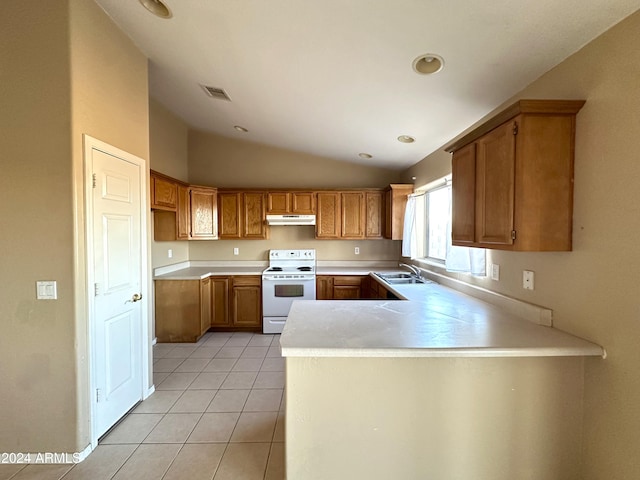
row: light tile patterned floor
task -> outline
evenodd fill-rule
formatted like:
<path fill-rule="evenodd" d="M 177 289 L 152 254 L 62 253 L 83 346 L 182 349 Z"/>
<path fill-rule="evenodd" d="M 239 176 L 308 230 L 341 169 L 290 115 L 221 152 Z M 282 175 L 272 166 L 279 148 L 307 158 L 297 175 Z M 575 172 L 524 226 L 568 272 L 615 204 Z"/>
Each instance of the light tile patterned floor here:
<path fill-rule="evenodd" d="M 208 333 L 196 344 L 159 344 L 154 347 L 154 380 L 156 392 L 140 404 L 100 441 L 99 445 L 84 462 L 76 465 L 0 465 L 0 480 L 110 480 L 284 480 L 284 359 L 280 356 L 279 335 L 264 335 L 248 333 Z"/>

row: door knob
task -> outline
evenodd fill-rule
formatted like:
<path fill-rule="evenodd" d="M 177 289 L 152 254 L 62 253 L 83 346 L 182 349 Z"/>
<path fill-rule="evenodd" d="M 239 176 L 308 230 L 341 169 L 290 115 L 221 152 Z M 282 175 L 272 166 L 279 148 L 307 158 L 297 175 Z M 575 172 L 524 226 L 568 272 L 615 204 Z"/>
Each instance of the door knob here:
<path fill-rule="evenodd" d="M 134 303 L 139 301 L 142 299 L 142 295 L 137 293 L 132 296 L 132 299 L 126 301 L 125 303 L 129 303 L 130 302 Z"/>

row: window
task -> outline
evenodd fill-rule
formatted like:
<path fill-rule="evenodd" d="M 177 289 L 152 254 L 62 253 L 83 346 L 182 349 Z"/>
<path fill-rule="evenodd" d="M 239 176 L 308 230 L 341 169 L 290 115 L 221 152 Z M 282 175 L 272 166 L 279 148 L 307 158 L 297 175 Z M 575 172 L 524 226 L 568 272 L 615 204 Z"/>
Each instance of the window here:
<path fill-rule="evenodd" d="M 429 191 L 425 194 L 426 208 L 426 223 L 425 248 L 426 258 L 443 262 L 445 261 L 447 253 L 448 235 L 448 227 L 450 220 L 451 211 L 450 207 L 451 201 L 451 184 L 446 185 Z"/>
<path fill-rule="evenodd" d="M 402 256 L 414 259 L 422 259 L 442 264 L 447 271 L 465 273 L 480 276 L 486 276 L 486 257 L 484 249 L 455 246 L 451 246 L 451 208 L 452 196 L 451 177 L 447 176 L 436 183 L 437 186 L 427 189 L 425 193 L 412 195 L 408 201 L 405 216 L 405 223 L 404 238 L 402 248 Z"/>

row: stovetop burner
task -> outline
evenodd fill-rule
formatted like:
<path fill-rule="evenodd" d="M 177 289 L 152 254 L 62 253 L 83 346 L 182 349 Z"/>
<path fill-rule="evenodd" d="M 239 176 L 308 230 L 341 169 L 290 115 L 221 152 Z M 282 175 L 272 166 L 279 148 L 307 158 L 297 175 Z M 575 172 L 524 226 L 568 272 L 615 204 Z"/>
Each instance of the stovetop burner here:
<path fill-rule="evenodd" d="M 266 271 L 271 272 L 281 272 L 283 270 L 282 267 L 271 267 Z"/>
<path fill-rule="evenodd" d="M 302 271 L 307 271 L 305 272 L 312 271 L 312 267 L 308 266 L 304 266 L 300 267 L 297 267 L 297 270 Z"/>

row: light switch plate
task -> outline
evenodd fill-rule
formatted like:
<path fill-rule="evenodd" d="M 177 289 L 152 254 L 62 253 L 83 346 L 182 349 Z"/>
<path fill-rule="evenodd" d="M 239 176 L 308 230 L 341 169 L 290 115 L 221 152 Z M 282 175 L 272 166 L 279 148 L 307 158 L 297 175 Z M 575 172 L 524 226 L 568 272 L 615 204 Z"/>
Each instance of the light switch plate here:
<path fill-rule="evenodd" d="M 233 254 L 235 255 L 239 255 L 239 249 L 238 247 L 234 247 L 233 250 Z"/>
<path fill-rule="evenodd" d="M 57 299 L 57 281 L 36 281 L 37 291 L 37 299 L 46 300 L 50 300 Z"/>

